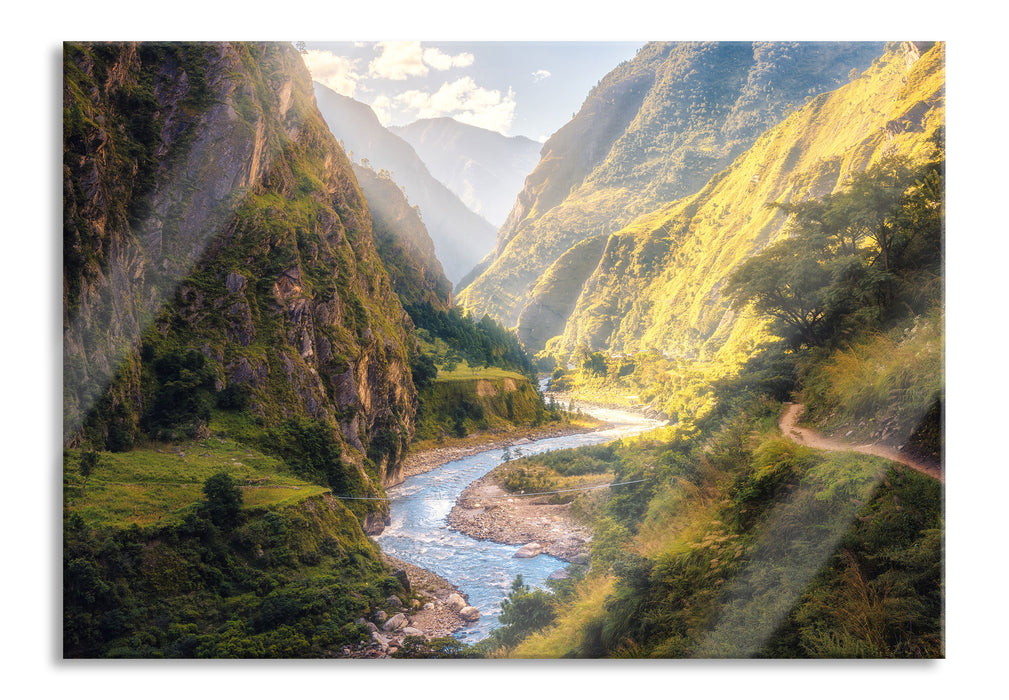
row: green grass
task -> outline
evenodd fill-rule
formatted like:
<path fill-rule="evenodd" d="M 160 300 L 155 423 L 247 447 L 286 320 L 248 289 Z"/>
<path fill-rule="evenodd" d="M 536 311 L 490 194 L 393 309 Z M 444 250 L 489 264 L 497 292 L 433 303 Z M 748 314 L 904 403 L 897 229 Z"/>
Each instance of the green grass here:
<path fill-rule="evenodd" d="M 941 307 L 924 316 L 913 318 L 886 333 L 875 333 L 834 352 L 825 362 L 809 374 L 805 381 L 804 398 L 812 418 L 825 430 L 853 430 L 851 439 L 907 439 L 944 389 L 944 315 Z"/>
<path fill-rule="evenodd" d="M 454 370 L 450 371 L 440 368 L 436 380 L 437 382 L 466 381 L 477 379 L 493 380 L 500 379 L 511 379 L 522 382 L 528 381 L 525 376 L 517 372 L 496 367 L 472 367 L 464 360 L 460 360 Z"/>
<path fill-rule="evenodd" d="M 179 521 L 192 505 L 203 499 L 202 486 L 207 478 L 220 471 L 226 471 L 241 487 L 245 507 L 279 507 L 327 492 L 328 488 L 312 484 L 284 473 L 284 463 L 228 438 L 211 437 L 207 439 L 167 444 L 154 444 L 123 453 L 100 453 L 100 464 L 88 480 L 83 497 L 81 493 L 82 478 L 79 472 L 79 452 L 70 450 L 64 452 L 64 509 L 66 514 L 77 513 L 91 526 L 105 525 L 118 526 L 163 524 Z"/>

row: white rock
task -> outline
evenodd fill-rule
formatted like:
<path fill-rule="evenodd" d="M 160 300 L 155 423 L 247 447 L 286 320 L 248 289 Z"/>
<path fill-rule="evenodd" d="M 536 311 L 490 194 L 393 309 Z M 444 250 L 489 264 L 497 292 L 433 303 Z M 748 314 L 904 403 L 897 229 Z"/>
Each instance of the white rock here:
<path fill-rule="evenodd" d="M 538 543 L 533 542 L 522 547 L 514 554 L 514 558 L 532 558 L 541 554 L 543 550 L 542 546 Z"/>
<path fill-rule="evenodd" d="M 468 621 L 475 621 L 480 618 L 480 613 L 478 609 L 471 606 L 467 606 L 458 611 L 460 616 L 464 619 Z"/>
<path fill-rule="evenodd" d="M 465 599 L 457 593 L 452 593 L 446 601 L 448 606 L 455 611 L 458 611 L 467 606 Z"/>

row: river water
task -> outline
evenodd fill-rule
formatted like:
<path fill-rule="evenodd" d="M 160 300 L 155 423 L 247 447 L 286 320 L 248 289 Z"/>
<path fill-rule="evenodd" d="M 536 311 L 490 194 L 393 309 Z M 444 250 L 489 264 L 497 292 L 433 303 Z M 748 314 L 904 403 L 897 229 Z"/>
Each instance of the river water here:
<path fill-rule="evenodd" d="M 448 528 L 447 518 L 457 499 L 468 485 L 502 463 L 502 449 L 498 448 L 450 462 L 429 472 L 410 477 L 401 484 L 388 489 L 387 494 L 391 501 L 390 523 L 376 539 L 384 552 L 438 574 L 461 590 L 470 604 L 480 610 L 481 618 L 455 634 L 458 638 L 471 643 L 483 639 L 496 627 L 500 606 L 516 576 L 521 574 L 526 585 L 541 587 L 551 573 L 566 566 L 566 562 L 544 554 L 530 559 L 516 559 L 513 555 L 520 547 L 475 539 Z M 543 439 L 511 448 L 513 457 L 520 449 L 522 455 L 531 455 L 553 450 L 599 444 L 622 437 L 638 434 L 659 426 L 661 422 L 623 411 L 593 407 L 582 407 L 584 411 L 610 424 L 606 429 L 588 433 Z"/>

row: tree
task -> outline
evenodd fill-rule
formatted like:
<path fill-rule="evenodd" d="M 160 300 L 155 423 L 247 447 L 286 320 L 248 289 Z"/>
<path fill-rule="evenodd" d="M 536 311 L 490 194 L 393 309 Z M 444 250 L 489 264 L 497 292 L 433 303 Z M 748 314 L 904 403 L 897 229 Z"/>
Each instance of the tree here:
<path fill-rule="evenodd" d="M 493 634 L 494 639 L 504 646 L 513 647 L 526 637 L 553 622 L 556 617 L 551 595 L 543 590 L 531 590 L 524 583 L 520 573 L 513 582 L 509 594 L 501 603 L 501 612 L 498 618 L 501 625 Z"/>
<path fill-rule="evenodd" d="M 99 453 L 93 450 L 81 451 L 80 464 L 79 469 L 80 473 L 83 478 L 83 482 L 81 486 L 81 497 L 85 495 L 86 484 L 89 478 L 98 467 L 100 463 L 100 458 Z"/>
<path fill-rule="evenodd" d="M 827 286 L 831 281 L 831 273 L 827 266 L 818 261 L 806 242 L 798 238 L 788 238 L 770 246 L 760 253 L 744 261 L 730 276 L 726 290 L 733 299 L 733 307 L 739 309 L 752 302 L 758 312 L 769 315 L 778 321 L 777 331 L 794 345 L 818 346 L 823 339 L 822 327 L 826 317 Z"/>
<path fill-rule="evenodd" d="M 240 510 L 242 503 L 242 494 L 235 482 L 228 473 L 221 471 L 208 478 L 204 483 L 202 490 L 206 498 L 207 509 L 212 521 L 219 526 L 228 528 L 237 525 L 240 520 Z"/>

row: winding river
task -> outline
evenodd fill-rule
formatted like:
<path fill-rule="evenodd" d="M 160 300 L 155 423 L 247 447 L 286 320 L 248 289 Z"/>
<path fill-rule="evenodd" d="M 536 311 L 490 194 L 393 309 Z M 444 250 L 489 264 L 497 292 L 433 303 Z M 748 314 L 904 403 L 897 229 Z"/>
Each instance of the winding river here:
<path fill-rule="evenodd" d="M 391 502 L 390 523 L 376 539 L 388 554 L 438 574 L 461 590 L 481 613 L 480 619 L 456 633 L 457 637 L 471 643 L 485 638 L 496 626 L 501 603 L 517 574 L 521 574 L 525 583 L 531 586 L 542 586 L 551 573 L 566 566 L 566 562 L 544 554 L 530 559 L 517 559 L 513 557 L 519 546 L 479 540 L 449 529 L 447 518 L 457 499 L 468 485 L 502 463 L 502 449 L 498 448 L 449 462 L 429 472 L 410 477 L 387 492 Z M 593 407 L 581 407 L 610 425 L 595 432 L 543 439 L 517 446 L 523 456 L 554 450 L 598 444 L 622 437 L 638 434 L 659 426 L 661 422 L 623 411 Z"/>

